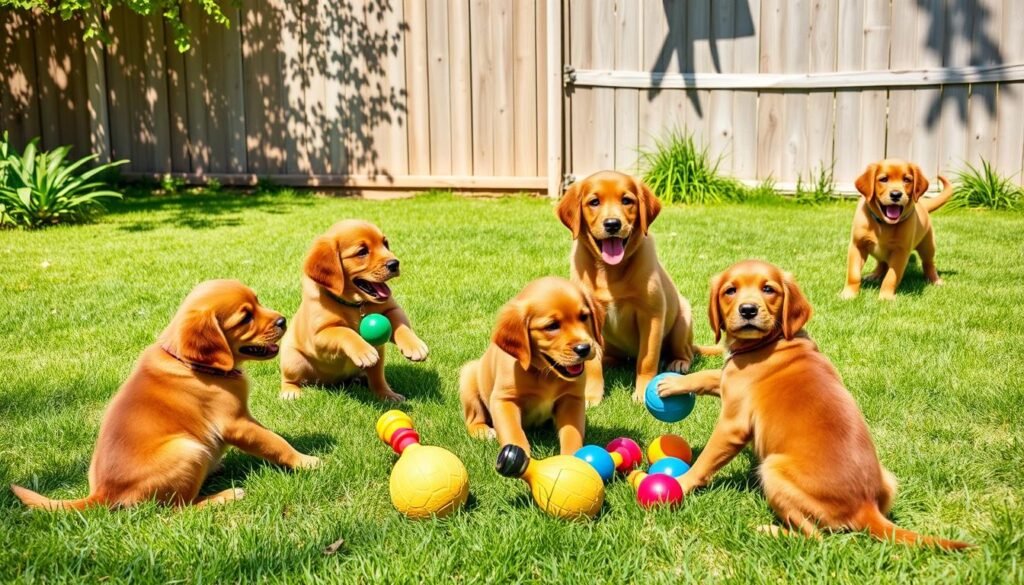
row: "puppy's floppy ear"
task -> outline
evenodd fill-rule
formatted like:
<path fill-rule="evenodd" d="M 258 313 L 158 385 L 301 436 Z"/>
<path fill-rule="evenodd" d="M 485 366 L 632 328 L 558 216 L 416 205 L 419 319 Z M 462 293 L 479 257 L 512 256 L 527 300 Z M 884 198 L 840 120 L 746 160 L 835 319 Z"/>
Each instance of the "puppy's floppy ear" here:
<path fill-rule="evenodd" d="M 660 202 L 647 185 L 641 180 L 634 178 L 634 183 L 637 190 L 637 194 L 639 202 L 639 214 L 640 228 L 645 236 L 648 232 L 649 227 L 660 213 L 662 206 Z"/>
<path fill-rule="evenodd" d="M 164 334 L 164 345 L 166 349 L 179 358 L 188 362 L 204 365 L 227 371 L 232 370 L 235 366 L 234 356 L 215 314 L 212 310 L 197 310 L 188 311 L 176 316 Z"/>
<path fill-rule="evenodd" d="M 517 359 L 523 369 L 528 369 L 532 359 L 528 326 L 528 317 L 518 303 L 514 301 L 505 305 L 499 313 L 497 324 L 493 336 L 493 342 L 504 351 Z"/>
<path fill-rule="evenodd" d="M 919 200 L 924 193 L 929 189 L 929 182 L 918 165 L 911 163 L 909 165 L 913 179 L 913 191 L 912 195 L 915 202 Z"/>
<path fill-rule="evenodd" d="M 314 281 L 335 295 L 340 297 L 343 293 L 344 283 L 344 275 L 339 254 L 334 238 L 325 235 L 317 238 L 305 259 L 303 269 L 305 274 Z"/>
<path fill-rule="evenodd" d="M 855 186 L 860 193 L 866 198 L 869 199 L 874 196 L 875 184 L 875 179 L 877 175 L 878 167 L 877 163 L 871 163 L 867 168 L 855 181 Z"/>
<path fill-rule="evenodd" d="M 719 305 L 720 290 L 725 278 L 725 272 L 714 275 L 710 282 L 710 295 L 708 307 L 708 312 L 709 322 L 715 336 L 715 342 L 717 343 L 721 340 L 722 328 L 722 324 L 721 311 Z"/>
<path fill-rule="evenodd" d="M 605 309 L 603 305 L 595 300 L 591 294 L 581 288 L 580 289 L 586 304 L 590 311 L 591 315 L 591 327 L 594 334 L 593 338 L 598 345 L 603 347 L 604 342 L 603 337 L 603 328 L 605 320 Z"/>
<path fill-rule="evenodd" d="M 784 293 L 783 304 L 782 327 L 784 338 L 791 341 L 812 316 L 812 308 L 791 274 L 785 273 L 783 279 Z"/>
<path fill-rule="evenodd" d="M 556 213 L 562 223 L 571 230 L 573 239 L 578 239 L 581 228 L 581 204 L 582 182 L 576 182 L 568 188 L 559 203 L 556 209 Z"/>

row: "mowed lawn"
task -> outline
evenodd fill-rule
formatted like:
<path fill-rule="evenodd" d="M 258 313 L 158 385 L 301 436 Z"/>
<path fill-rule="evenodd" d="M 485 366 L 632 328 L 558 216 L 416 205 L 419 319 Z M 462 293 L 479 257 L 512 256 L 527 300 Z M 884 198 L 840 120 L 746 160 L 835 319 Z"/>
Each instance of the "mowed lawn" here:
<path fill-rule="evenodd" d="M 297 402 L 279 402 L 277 362 L 249 362 L 252 413 L 303 451 L 324 458 L 322 469 L 294 473 L 232 450 L 204 492 L 244 486 L 246 499 L 220 508 L 175 510 L 148 504 L 131 510 L 52 514 L 26 511 L 7 489 L 0 490 L 0 580 L 193 582 L 278 581 L 379 582 L 775 582 L 1024 581 L 1024 402 L 1023 398 L 1024 214 L 940 211 L 935 217 L 939 268 L 945 287 L 926 286 L 915 260 L 895 302 L 881 302 L 870 285 L 856 301 L 841 302 L 852 202 L 810 208 L 786 201 L 703 207 L 669 207 L 653 225 L 661 260 L 694 309 L 698 343 L 713 342 L 706 316 L 708 279 L 732 262 L 749 257 L 767 259 L 793 272 L 816 309 L 807 329 L 838 369 L 865 414 L 882 461 L 901 481 L 892 516 L 904 528 L 975 542 L 978 548 L 960 555 L 882 543 L 860 534 L 829 535 L 820 540 L 764 537 L 755 527 L 775 521 L 759 489 L 749 448 L 677 511 L 643 511 L 625 481 L 610 484 L 603 513 L 592 523 L 566 523 L 547 517 L 530 503 L 525 483 L 495 474 L 496 443 L 470 440 L 463 426 L 457 393 L 457 368 L 484 351 L 498 308 L 533 277 L 567 274 L 570 237 L 545 199 L 518 197 L 488 200 L 428 194 L 411 200 L 371 201 L 285 193 L 256 196 L 226 194 L 128 199 L 94 225 L 0 234 L 0 478 L 62 499 L 87 495 L 87 469 L 105 404 L 196 282 L 212 278 L 235 277 L 254 287 L 263 303 L 291 316 L 298 304 L 301 259 L 314 236 L 338 219 L 359 217 L 380 224 L 402 262 L 403 273 L 392 288 L 432 353 L 427 363 L 411 364 L 389 346 L 387 376 L 419 427 L 423 440 L 457 452 L 469 469 L 472 499 L 464 511 L 443 521 L 409 522 L 392 509 L 386 487 L 395 455 L 374 436 L 374 421 L 389 406 L 375 402 L 364 388 L 311 389 Z M 644 444 L 665 431 L 683 434 L 698 450 L 707 440 L 720 408 L 715 398 L 700 398 L 691 417 L 676 425 L 661 424 L 630 400 L 632 372 L 612 370 L 603 404 L 588 413 L 588 441 L 601 444 L 624 434 Z M 531 434 L 538 456 L 557 453 L 556 435 L 548 430 Z M 697 368 L 719 367 L 719 358 L 698 362 Z M 334 555 L 323 549 L 344 539 Z"/>

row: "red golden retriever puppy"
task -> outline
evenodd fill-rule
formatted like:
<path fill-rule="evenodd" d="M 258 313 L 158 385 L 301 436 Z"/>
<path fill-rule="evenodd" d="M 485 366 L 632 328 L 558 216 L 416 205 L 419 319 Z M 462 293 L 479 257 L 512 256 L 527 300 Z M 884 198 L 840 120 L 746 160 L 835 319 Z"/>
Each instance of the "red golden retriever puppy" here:
<path fill-rule="evenodd" d="M 920 256 L 925 277 L 934 285 L 941 285 L 942 281 L 937 272 L 934 259 L 936 250 L 930 214 L 946 203 L 953 194 L 952 186 L 944 176 L 937 177 L 943 184 L 943 192 L 935 198 L 922 198 L 930 183 L 917 165 L 899 159 L 887 159 L 870 165 L 856 181 L 856 187 L 863 197 L 859 202 L 854 217 L 848 254 L 847 281 L 841 295 L 845 300 L 856 297 L 860 290 L 863 267 L 869 254 L 877 260 L 877 267 L 868 279 L 881 281 L 879 298 L 885 300 L 894 299 L 912 252 L 916 250 Z"/>
<path fill-rule="evenodd" d="M 665 370 L 683 373 L 690 367 L 695 350 L 718 353 L 716 347 L 706 351 L 693 345 L 691 309 L 659 262 L 654 241 L 648 230 L 660 212 L 661 204 L 645 184 L 630 175 L 604 170 L 571 185 L 557 208 L 557 215 L 565 226 L 570 229 L 574 240 L 570 257 L 571 277 L 606 308 L 603 353 L 605 363 L 612 364 L 628 359 L 636 358 L 636 375 L 634 400 L 641 401 L 647 384 L 659 371 L 659 363 L 665 361 Z M 603 372 L 596 361 L 588 375 L 587 402 L 592 405 L 601 401 L 603 394 Z"/>
<path fill-rule="evenodd" d="M 896 492 L 895 478 L 881 466 L 865 420 L 835 368 L 803 330 L 813 311 L 793 278 L 769 263 L 745 260 L 712 278 L 708 317 L 717 336 L 724 330 L 728 355 L 723 369 L 703 371 L 659 383 L 661 396 L 691 393 L 720 395 L 722 402 L 720 417 L 706 445 L 690 470 L 678 479 L 686 493 L 703 486 L 751 441 L 760 463 L 759 472 L 766 499 L 784 524 L 807 535 L 818 535 L 820 530 L 866 530 L 878 539 L 893 539 L 897 542 L 931 544 L 950 549 L 965 548 L 965 543 L 923 536 L 897 527 L 886 517 Z"/>
<path fill-rule="evenodd" d="M 546 277 L 530 283 L 500 311 L 491 343 L 481 358 L 468 363 L 462 368 L 460 378 L 460 396 L 466 424 L 470 434 L 478 438 L 497 438 L 501 445 L 515 444 L 529 453 L 531 447 L 523 429 L 554 419 L 562 454 L 573 454 L 582 446 L 585 432 L 585 403 L 586 373 L 584 365 L 594 360 L 601 342 L 602 310 L 582 288 L 562 278 Z"/>
<path fill-rule="evenodd" d="M 280 397 L 284 399 L 298 399 L 303 385 L 314 383 L 332 385 L 357 377 L 366 377 L 371 391 L 381 400 L 401 401 L 405 398 L 391 389 L 384 376 L 384 346 L 373 347 L 359 335 L 359 324 L 364 314 L 379 313 L 390 321 L 393 331 L 392 339 L 404 356 L 413 361 L 424 361 L 428 355 L 428 348 L 413 331 L 408 318 L 393 296 L 387 281 L 400 274 L 400 263 L 390 248 L 388 239 L 377 226 L 365 221 L 347 220 L 337 223 L 315 240 L 304 261 L 302 285 L 302 301 L 282 344 L 281 366 L 282 382 Z"/>
<path fill-rule="evenodd" d="M 20 486 L 11 486 L 16 496 L 29 507 L 47 509 L 80 509 L 95 505 L 111 507 L 130 506 L 150 499 L 173 505 L 225 503 L 243 497 L 243 489 L 230 489 L 208 496 L 199 496 L 200 488 L 209 473 L 217 467 L 227 444 L 289 468 L 311 468 L 319 465 L 320 459 L 299 453 L 288 442 L 256 421 L 248 410 L 249 383 L 239 367 L 246 359 L 270 360 L 278 354 L 278 343 L 285 329 L 285 319 L 278 313 L 262 306 L 251 289 L 234 280 L 213 280 L 200 284 L 188 295 L 158 342 L 144 350 L 133 372 L 115 395 L 104 416 L 89 472 L 90 496 L 76 500 L 55 501 Z"/>

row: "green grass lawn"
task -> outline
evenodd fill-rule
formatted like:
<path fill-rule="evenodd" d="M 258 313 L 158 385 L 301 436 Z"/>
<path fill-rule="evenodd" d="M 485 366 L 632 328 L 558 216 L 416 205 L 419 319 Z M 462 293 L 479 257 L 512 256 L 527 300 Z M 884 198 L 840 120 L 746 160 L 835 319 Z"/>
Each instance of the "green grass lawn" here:
<path fill-rule="evenodd" d="M 0 231 L 0 481 L 21 483 L 52 497 L 83 497 L 87 492 L 87 469 L 104 406 L 193 285 L 208 278 L 233 277 L 253 286 L 263 303 L 290 316 L 298 306 L 300 262 L 313 237 L 338 219 L 362 217 L 382 225 L 404 267 L 393 289 L 431 350 L 429 362 L 412 365 L 389 347 L 387 375 L 426 441 L 459 454 L 470 470 L 471 500 L 465 511 L 443 521 L 409 522 L 392 509 L 386 488 L 394 454 L 374 436 L 374 421 L 388 406 L 373 401 L 364 387 L 309 391 L 297 402 L 279 402 L 277 362 L 250 363 L 251 410 L 261 421 L 325 463 L 318 471 L 293 473 L 232 450 L 204 493 L 241 485 L 247 499 L 220 508 L 176 510 L 147 505 L 131 510 L 52 514 L 26 511 L 7 489 L 0 489 L 0 580 L 233 582 L 243 580 L 397 582 L 565 581 L 572 582 L 781 581 L 1023 581 L 1024 577 L 1024 433 L 1022 423 L 1024 269 L 1023 214 L 994 212 L 939 212 L 935 219 L 943 288 L 925 286 L 918 262 L 911 265 L 896 302 L 880 302 L 869 285 L 855 301 L 840 302 L 852 203 L 807 207 L 784 201 L 722 206 L 666 208 L 653 227 L 663 263 L 694 308 L 698 343 L 713 341 L 705 316 L 709 276 L 748 256 L 769 260 L 793 272 L 816 309 L 807 329 L 836 366 L 866 415 L 882 461 L 901 481 L 892 516 L 902 527 L 977 543 L 979 548 L 959 555 L 893 545 L 858 534 L 830 535 L 819 541 L 761 536 L 754 529 L 774 519 L 757 486 L 749 448 L 677 511 L 644 512 L 623 480 L 609 485 L 604 513 L 588 524 L 551 520 L 531 504 L 524 482 L 499 477 L 493 468 L 498 446 L 466 436 L 457 397 L 457 368 L 484 350 L 498 308 L 530 279 L 549 274 L 567 275 L 570 237 L 545 199 L 470 200 L 443 195 L 382 202 L 283 194 L 244 197 L 231 194 L 127 199 L 96 224 L 34 232 Z M 659 423 L 631 401 L 632 373 L 612 370 L 603 404 L 588 413 L 588 441 L 601 444 L 623 434 L 644 444 L 665 431 L 680 433 L 699 449 L 709 437 L 720 403 L 700 398 L 693 415 L 678 425 Z M 531 434 L 538 456 L 557 453 L 556 435 L 548 430 Z M 345 542 L 334 555 L 323 554 L 339 538 Z M 718 367 L 718 358 L 697 363 L 697 368 Z"/>

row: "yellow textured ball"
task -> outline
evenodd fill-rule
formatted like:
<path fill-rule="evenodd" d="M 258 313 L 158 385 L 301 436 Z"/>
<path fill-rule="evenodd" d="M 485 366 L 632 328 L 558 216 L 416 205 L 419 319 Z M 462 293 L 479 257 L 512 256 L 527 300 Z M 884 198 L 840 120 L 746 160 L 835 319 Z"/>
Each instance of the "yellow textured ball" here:
<path fill-rule="evenodd" d="M 604 499 L 604 483 L 600 476 L 590 464 L 574 456 L 555 456 L 534 463 L 524 477 L 528 479 L 534 499 L 540 508 L 552 516 L 572 520 L 584 518 L 593 518 L 601 509 Z"/>
<path fill-rule="evenodd" d="M 462 462 L 452 453 L 445 449 L 433 446 L 415 444 L 408 447 L 393 468 L 390 480 L 390 494 L 393 504 L 398 511 L 411 518 L 420 519 L 445 516 L 458 509 L 466 502 L 468 495 L 468 473 Z"/>

